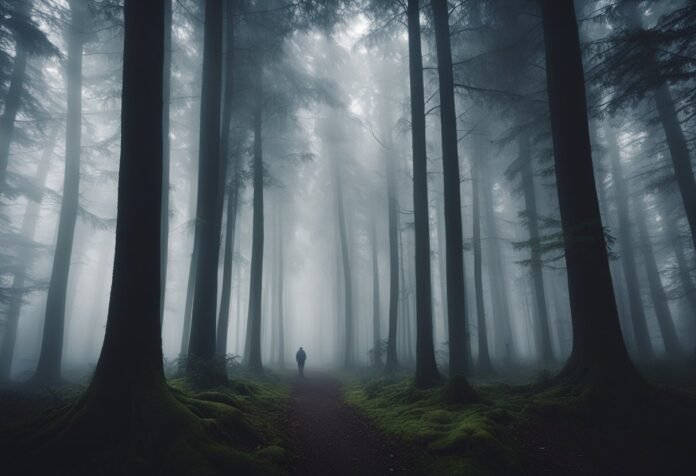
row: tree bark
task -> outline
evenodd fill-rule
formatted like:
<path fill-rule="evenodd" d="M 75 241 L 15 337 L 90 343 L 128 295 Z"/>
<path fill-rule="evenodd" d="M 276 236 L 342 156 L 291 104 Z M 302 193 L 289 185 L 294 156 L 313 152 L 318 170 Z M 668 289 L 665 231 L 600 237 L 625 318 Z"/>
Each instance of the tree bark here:
<path fill-rule="evenodd" d="M 162 245 L 161 250 L 162 256 L 160 264 L 161 282 L 161 288 L 160 297 L 161 301 L 160 310 L 160 321 L 163 321 L 165 306 L 168 260 L 169 228 L 170 152 L 170 125 L 171 77 L 172 33 L 172 0 L 164 0 L 164 19 L 165 23 L 164 38 L 163 97 L 163 169 L 161 224 L 161 235 Z"/>
<path fill-rule="evenodd" d="M 187 369 L 189 373 L 196 371 L 199 362 L 206 363 L 211 361 L 215 355 L 219 248 L 220 244 L 221 224 L 217 211 L 219 198 L 220 176 L 220 132 L 222 65 L 222 48 L 223 2 L 219 0 L 206 0 L 205 11 L 205 25 L 200 127 L 198 193 L 196 220 L 196 229 L 199 239 L 199 245 L 191 325 L 191 331 Z M 220 370 L 210 368 L 215 374 Z"/>
<path fill-rule="evenodd" d="M 122 113 L 122 142 L 119 177 L 115 259 L 105 338 L 93 379 L 86 394 L 78 404 L 80 408 L 69 428 L 83 442 L 85 434 L 90 434 L 90 443 L 104 441 L 106 445 L 121 437 L 132 444 L 160 436 L 164 424 L 171 430 L 182 424 L 177 403 L 169 392 L 164 377 L 160 328 L 160 282 L 161 238 L 160 234 L 163 169 L 162 83 L 164 30 L 163 0 L 140 1 L 126 0 L 124 7 L 125 28 Z"/>
<path fill-rule="evenodd" d="M 458 148 L 457 127 L 457 119 L 455 110 L 454 87 L 447 0 L 431 0 L 435 31 L 437 56 L 440 100 L 441 133 L 443 157 L 444 201 L 445 211 L 446 255 L 448 330 L 449 338 L 449 375 L 463 375 L 467 373 L 469 364 L 466 306 L 465 298 L 464 265 Z"/>
<path fill-rule="evenodd" d="M 577 383 L 592 381 L 606 387 L 621 387 L 622 383 L 631 383 L 642 381 L 627 354 L 621 332 L 609 267 L 608 254 L 601 220 L 593 171 L 588 127 L 584 75 L 573 0 L 542 0 L 542 18 L 545 42 L 547 82 L 553 140 L 556 178 L 563 231 L 573 332 L 573 346 L 571 354 L 561 376 Z"/>
<path fill-rule="evenodd" d="M 34 379 L 38 382 L 49 384 L 56 383 L 60 380 L 65 320 L 65 311 L 68 280 L 78 210 L 81 143 L 82 67 L 82 56 L 87 14 L 87 6 L 85 0 L 70 0 L 71 21 L 67 34 L 67 96 L 66 143 L 64 181 L 57 240 L 47 298 L 42 344 L 39 360 Z"/>
<path fill-rule="evenodd" d="M 420 13 L 419 0 L 408 0 L 407 7 L 411 109 L 414 197 L 415 244 L 416 312 L 416 367 L 413 385 L 420 388 L 432 387 L 441 381 L 435 358 L 433 338 L 430 240 L 429 227 L 427 162 L 426 151 L 426 131 L 424 101 L 423 70 L 421 48 Z"/>
<path fill-rule="evenodd" d="M 26 79 L 27 57 L 28 56 L 25 41 L 20 31 L 17 30 L 13 32 L 15 39 L 15 54 L 8 92 L 6 96 L 3 114 L 0 118 L 0 191 L 5 187 L 6 182 L 10 151 L 17 113 L 21 106 L 23 90 Z M 30 15 L 34 0 L 25 0 L 18 3 L 13 16 L 26 17 Z"/>

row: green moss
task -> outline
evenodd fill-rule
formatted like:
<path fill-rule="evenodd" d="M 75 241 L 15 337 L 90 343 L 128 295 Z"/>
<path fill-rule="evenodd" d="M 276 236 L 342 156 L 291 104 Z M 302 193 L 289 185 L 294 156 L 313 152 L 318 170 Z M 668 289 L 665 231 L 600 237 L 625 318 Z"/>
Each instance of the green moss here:
<path fill-rule="evenodd" d="M 359 380 L 350 380 L 345 387 L 346 400 L 363 411 L 387 432 L 425 448 L 434 458 L 427 468 L 429 474 L 502 474 L 513 472 L 518 465 L 517 448 L 511 433 L 514 425 L 524 420 L 522 397 L 507 394 L 503 387 L 490 386 L 479 388 L 480 397 L 471 392 L 469 387 L 457 382 L 438 389 L 416 390 L 408 379 L 395 382 L 383 381 L 378 385 L 373 382 L 364 383 Z"/>
<path fill-rule="evenodd" d="M 112 470 L 122 474 L 187 474 L 204 475 L 227 474 L 280 474 L 284 441 L 282 423 L 289 393 L 287 385 L 272 379 L 249 381 L 243 379 L 203 392 L 195 392 L 195 385 L 184 379 L 169 381 L 169 389 L 160 388 L 144 395 L 141 404 L 125 409 L 133 414 L 132 423 L 119 426 L 123 418 L 113 419 L 116 400 L 106 406 L 85 394 L 61 407 L 46 412 L 12 433 L 13 455 L 17 458 L 3 464 L 7 468 L 22 467 L 27 474 L 42 474 L 44 462 L 50 461 L 52 470 L 72 474 L 102 474 Z M 119 427 L 119 436 L 114 436 L 113 427 Z M 272 448 L 267 452 L 257 451 L 259 447 Z M 122 417 L 127 418 L 128 413 L 121 412 Z"/>
<path fill-rule="evenodd" d="M 280 465 L 284 464 L 288 459 L 288 455 L 287 451 L 283 448 L 278 446 L 268 446 L 257 451 L 256 454 L 259 457 L 272 463 Z"/>
<path fill-rule="evenodd" d="M 430 456 L 424 472 L 428 474 L 469 475 L 532 474 L 548 462 L 545 454 L 539 455 L 534 444 L 550 440 L 562 459 L 568 454 L 582 454 L 611 474 L 616 474 L 616 458 L 635 469 L 657 474 L 667 463 L 672 468 L 691 467 L 690 459 L 696 449 L 696 400 L 693 395 L 652 387 L 615 387 L 603 388 L 590 384 L 570 384 L 541 378 L 535 384 L 515 386 L 491 383 L 476 387 L 476 399 L 452 398 L 452 394 L 467 397 L 466 388 L 452 382 L 438 389 L 414 390 L 409 378 L 394 380 L 348 377 L 344 379 L 345 396 L 348 402 L 361 410 L 387 433 L 419 446 Z M 567 433 L 570 437 L 554 442 L 553 438 Z M 606 459 L 606 451 L 622 456 Z M 572 435 L 582 435 L 581 440 L 574 439 Z"/>

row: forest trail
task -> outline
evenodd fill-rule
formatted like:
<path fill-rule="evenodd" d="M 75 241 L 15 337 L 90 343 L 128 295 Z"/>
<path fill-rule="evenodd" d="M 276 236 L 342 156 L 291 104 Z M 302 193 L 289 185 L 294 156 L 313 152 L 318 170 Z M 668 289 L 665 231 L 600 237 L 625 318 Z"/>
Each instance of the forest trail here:
<path fill-rule="evenodd" d="M 289 412 L 291 444 L 297 457 L 289 474 L 308 475 L 358 475 L 415 474 L 417 466 L 413 450 L 400 441 L 387 437 L 366 417 L 350 406 L 343 400 L 339 384 L 335 379 L 323 374 L 310 374 L 303 378 L 296 378 L 293 383 Z"/>

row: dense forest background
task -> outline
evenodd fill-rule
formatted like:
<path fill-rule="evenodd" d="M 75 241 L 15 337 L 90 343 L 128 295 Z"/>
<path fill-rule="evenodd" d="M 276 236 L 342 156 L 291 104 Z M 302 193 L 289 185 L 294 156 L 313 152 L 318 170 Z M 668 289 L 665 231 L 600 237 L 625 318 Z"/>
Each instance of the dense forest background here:
<path fill-rule="evenodd" d="M 123 409 L 108 417 L 123 434 L 156 424 L 168 408 L 184 412 L 164 380 L 184 377 L 201 389 L 230 384 L 238 373 L 260 376 L 290 368 L 300 345 L 307 351 L 309 369 L 370 369 L 381 376 L 408 374 L 417 390 L 446 385 L 460 404 L 480 401 L 480 382 L 528 383 L 534 381 L 598 387 L 603 395 L 644 394 L 656 382 L 692 389 L 696 350 L 696 185 L 694 174 L 696 7 L 687 0 L 523 0 L 399 1 L 169 0 L 0 0 L 0 380 L 6 388 L 31 392 L 77 384 L 87 387 L 71 417 L 88 427 L 124 400 L 145 412 L 153 404 L 165 409 L 143 422 Z"/>

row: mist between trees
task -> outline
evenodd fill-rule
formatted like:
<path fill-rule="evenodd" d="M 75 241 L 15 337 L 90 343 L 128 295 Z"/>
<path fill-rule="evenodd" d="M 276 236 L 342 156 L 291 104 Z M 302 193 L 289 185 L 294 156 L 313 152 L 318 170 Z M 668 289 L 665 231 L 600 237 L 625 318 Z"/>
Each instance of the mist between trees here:
<path fill-rule="evenodd" d="M 561 368 L 580 377 L 664 358 L 675 361 L 694 351 L 696 296 L 694 277 L 696 197 L 693 169 L 693 6 L 688 2 L 580 1 L 564 10 L 552 2 L 378 2 L 234 2 L 164 1 L 162 176 L 159 259 L 162 352 L 167 372 L 192 371 L 199 363 L 221 358 L 256 371 L 290 365 L 297 347 L 304 346 L 314 367 L 415 368 L 416 383 L 427 388 L 447 373 L 480 376 L 532 368 Z M 91 374 L 100 354 L 107 323 L 117 222 L 119 155 L 126 152 L 122 98 L 125 56 L 123 7 L 118 1 L 0 1 L 1 86 L 0 157 L 2 249 L 0 377 L 49 383 Z"/>

